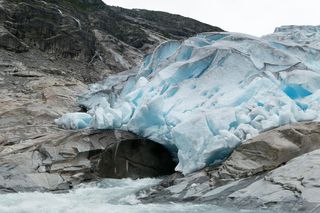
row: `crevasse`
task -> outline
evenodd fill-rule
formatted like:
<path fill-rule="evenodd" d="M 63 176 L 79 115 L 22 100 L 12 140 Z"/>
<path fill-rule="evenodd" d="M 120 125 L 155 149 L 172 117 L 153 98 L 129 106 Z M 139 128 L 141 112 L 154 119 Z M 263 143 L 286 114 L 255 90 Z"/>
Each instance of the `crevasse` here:
<path fill-rule="evenodd" d="M 276 29 L 275 33 L 260 38 L 238 33 L 203 33 L 190 38 L 184 41 L 170 41 L 162 44 L 150 55 L 146 56 L 139 71 L 133 75 L 128 72 L 109 77 L 104 81 L 90 86 L 91 92 L 80 98 L 80 104 L 88 109 L 88 113 L 69 113 L 56 120 L 57 125 L 66 128 L 125 129 L 158 142 L 170 149 L 179 162 L 176 170 L 186 174 L 211 164 L 216 164 L 224 160 L 240 142 L 252 137 L 263 131 L 282 125 L 298 121 L 319 120 L 320 100 L 320 27 L 314 26 L 284 26 Z"/>

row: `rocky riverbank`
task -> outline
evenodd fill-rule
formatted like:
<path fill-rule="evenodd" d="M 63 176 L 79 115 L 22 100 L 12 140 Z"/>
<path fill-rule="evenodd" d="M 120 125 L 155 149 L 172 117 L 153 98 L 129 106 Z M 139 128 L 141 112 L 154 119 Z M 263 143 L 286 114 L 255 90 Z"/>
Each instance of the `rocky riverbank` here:
<path fill-rule="evenodd" d="M 249 209 L 262 208 L 268 208 L 291 212 L 296 211 L 319 212 L 320 201 L 319 198 L 320 187 L 319 183 L 320 173 L 320 123 L 298 123 L 291 125 L 284 126 L 273 130 L 268 131 L 242 143 L 223 164 L 217 167 L 208 167 L 202 170 L 188 175 L 184 177 L 180 174 L 175 174 L 163 180 L 159 185 L 155 187 L 146 195 L 141 198 L 144 202 L 183 202 L 192 201 L 196 203 L 200 203 L 207 202 L 213 204 L 225 206 Z"/>

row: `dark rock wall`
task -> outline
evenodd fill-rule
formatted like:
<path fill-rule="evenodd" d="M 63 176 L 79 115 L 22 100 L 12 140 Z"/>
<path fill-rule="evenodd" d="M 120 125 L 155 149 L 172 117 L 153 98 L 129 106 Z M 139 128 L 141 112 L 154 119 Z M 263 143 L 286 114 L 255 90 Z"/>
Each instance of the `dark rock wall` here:
<path fill-rule="evenodd" d="M 17 43 L 17 41 L 26 45 L 10 44 L 7 50 L 18 52 L 27 51 L 30 49 L 36 49 L 49 54 L 50 59 L 58 63 L 63 59 L 72 59 L 72 63 L 69 62 L 70 66 L 73 64 L 81 64 L 82 69 L 77 69 L 80 74 L 75 73 L 76 78 L 85 82 L 93 82 L 101 79 L 108 74 L 130 69 L 138 65 L 145 54 L 149 52 L 162 42 L 169 39 L 182 39 L 201 32 L 210 31 L 222 31 L 220 28 L 201 23 L 192 19 L 166 13 L 142 10 L 129 10 L 105 5 L 101 0 L 47 0 L 43 1 L 33 0 L 4 0 L 0 6 L 0 26 L 3 26 L 10 34 L 10 38 L 7 36 L 1 38 L 2 43 L 7 41 Z M 89 72 L 84 75 L 85 71 Z"/>

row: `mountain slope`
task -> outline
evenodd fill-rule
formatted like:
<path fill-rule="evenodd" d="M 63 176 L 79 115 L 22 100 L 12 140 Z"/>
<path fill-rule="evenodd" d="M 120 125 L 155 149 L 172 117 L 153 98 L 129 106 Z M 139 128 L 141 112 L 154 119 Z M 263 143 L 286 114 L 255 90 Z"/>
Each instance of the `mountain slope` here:
<path fill-rule="evenodd" d="M 121 71 L 133 68 L 140 62 L 144 55 L 160 43 L 169 39 L 181 39 L 200 32 L 209 31 L 223 31 L 219 28 L 210 26 L 191 19 L 176 15 L 160 12 L 141 10 L 129 10 L 105 5 L 101 0 L 48 0 L 44 1 L 28 0 L 5 0 L 0 3 L 0 30 L 1 40 L 0 45 L 6 49 L 17 52 L 23 52 L 37 50 L 48 54 L 51 61 L 61 63 L 74 70 L 65 69 L 65 72 L 71 74 L 78 79 L 88 82 L 99 80 L 108 73 Z"/>

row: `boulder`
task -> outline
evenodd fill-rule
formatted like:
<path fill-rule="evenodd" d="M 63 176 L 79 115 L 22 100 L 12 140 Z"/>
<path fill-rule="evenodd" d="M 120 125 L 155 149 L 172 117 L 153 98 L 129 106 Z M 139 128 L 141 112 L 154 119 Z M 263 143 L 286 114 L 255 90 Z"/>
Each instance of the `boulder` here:
<path fill-rule="evenodd" d="M 320 148 L 320 123 L 309 122 L 311 123 L 299 123 L 283 126 L 270 131 L 264 132 L 257 136 L 242 143 L 223 164 L 219 170 L 219 173 L 224 176 L 229 176 L 236 179 L 250 176 L 274 169 L 296 157 Z"/>

